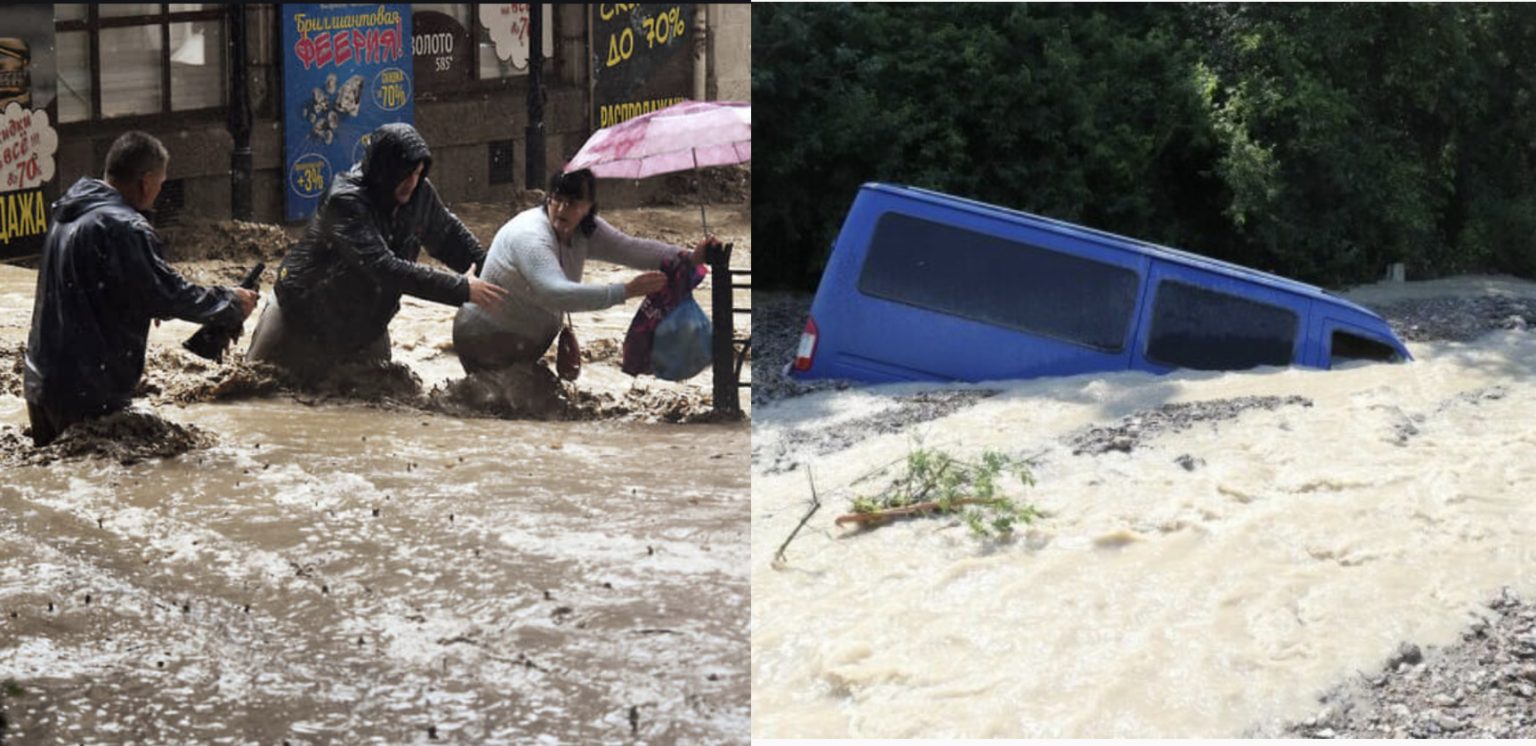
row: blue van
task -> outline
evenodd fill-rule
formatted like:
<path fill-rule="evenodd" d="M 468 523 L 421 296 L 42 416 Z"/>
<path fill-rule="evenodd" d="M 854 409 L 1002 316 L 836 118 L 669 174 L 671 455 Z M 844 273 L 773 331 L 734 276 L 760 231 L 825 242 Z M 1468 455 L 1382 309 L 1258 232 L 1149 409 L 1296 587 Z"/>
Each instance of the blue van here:
<path fill-rule="evenodd" d="M 1017 379 L 1131 369 L 1162 373 L 1176 369 L 1227 370 L 1293 365 L 1325 369 L 1346 360 L 1408 361 L 1411 355 L 1382 318 L 1363 307 L 1306 284 L 1194 254 L 1043 217 L 911 187 L 869 183 L 861 189 L 847 215 L 824 272 L 790 372 L 800 378 L 840 378 L 877 382 Z"/>

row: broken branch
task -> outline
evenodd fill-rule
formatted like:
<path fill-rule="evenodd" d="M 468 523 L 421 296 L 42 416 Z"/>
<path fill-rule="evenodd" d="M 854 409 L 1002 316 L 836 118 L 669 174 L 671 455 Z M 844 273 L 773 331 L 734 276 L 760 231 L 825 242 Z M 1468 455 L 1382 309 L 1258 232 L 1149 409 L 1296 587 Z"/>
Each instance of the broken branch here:
<path fill-rule="evenodd" d="M 849 522 L 859 524 L 876 522 L 895 517 L 933 512 L 952 507 L 968 505 L 988 505 L 997 503 L 998 499 L 966 498 L 960 498 L 947 501 L 927 501 L 903 506 L 872 511 L 846 514 L 837 518 L 834 523 L 839 526 Z"/>
<path fill-rule="evenodd" d="M 786 563 L 785 552 L 787 547 L 807 522 L 821 507 L 815 488 L 813 475 L 809 466 L 806 467 L 811 490 L 811 507 L 776 552 L 773 565 L 778 566 Z"/>

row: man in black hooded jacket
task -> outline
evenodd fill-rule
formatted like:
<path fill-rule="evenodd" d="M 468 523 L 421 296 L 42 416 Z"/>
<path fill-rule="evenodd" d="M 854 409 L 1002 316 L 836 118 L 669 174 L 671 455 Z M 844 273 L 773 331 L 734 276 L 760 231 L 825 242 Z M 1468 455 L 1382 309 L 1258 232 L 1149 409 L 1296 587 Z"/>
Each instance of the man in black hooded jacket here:
<path fill-rule="evenodd" d="M 53 223 L 47 236 L 39 270 L 30 333 L 25 358 L 24 387 L 35 446 L 48 445 L 69 425 L 126 408 L 143 372 L 150 320 L 172 317 L 199 323 L 238 326 L 256 305 L 257 293 L 241 288 L 219 287 L 206 288 L 191 284 L 163 261 L 161 240 L 140 211 L 151 209 L 165 179 L 169 156 L 162 143 L 146 133 L 135 131 L 119 136 L 107 154 L 105 181 L 82 177 L 52 207 Z"/>
<path fill-rule="evenodd" d="M 275 363 L 305 378 L 317 378 L 339 363 L 354 361 L 388 361 L 390 354 L 387 324 L 399 310 L 402 293 L 453 306 L 471 302 L 499 307 L 506 291 L 474 276 L 476 266 L 483 266 L 485 251 L 458 218 L 446 209 L 427 178 L 432 158 L 424 139 L 409 124 L 391 123 L 374 130 L 362 163 L 337 176 L 311 219 L 303 238 L 284 257 L 275 286 L 276 301 L 265 309 L 253 335 L 247 358 Z M 422 247 L 456 272 L 437 271 L 417 263 Z"/>

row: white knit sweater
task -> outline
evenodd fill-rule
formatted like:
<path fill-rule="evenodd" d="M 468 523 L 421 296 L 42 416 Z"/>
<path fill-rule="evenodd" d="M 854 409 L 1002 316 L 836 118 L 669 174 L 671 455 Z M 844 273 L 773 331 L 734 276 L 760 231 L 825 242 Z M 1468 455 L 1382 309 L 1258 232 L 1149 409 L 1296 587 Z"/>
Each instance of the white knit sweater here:
<path fill-rule="evenodd" d="M 570 243 L 561 245 L 543 207 L 534 207 L 515 216 L 497 231 L 479 275 L 483 280 L 503 287 L 509 291 L 502 309 L 494 314 L 470 302 L 461 306 L 458 321 L 472 334 L 482 329 L 513 332 L 530 339 L 551 340 L 557 335 L 565 312 L 602 310 L 625 301 L 624 284 L 581 284 L 584 265 L 588 257 L 646 270 L 658 270 L 662 262 L 683 250 L 663 242 L 627 236 L 599 217 L 591 237 L 576 229 Z"/>

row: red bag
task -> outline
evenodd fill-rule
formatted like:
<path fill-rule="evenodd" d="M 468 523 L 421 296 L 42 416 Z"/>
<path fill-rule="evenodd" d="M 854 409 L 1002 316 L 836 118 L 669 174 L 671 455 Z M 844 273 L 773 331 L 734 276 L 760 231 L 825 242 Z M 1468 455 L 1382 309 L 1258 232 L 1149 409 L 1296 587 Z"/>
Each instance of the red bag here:
<path fill-rule="evenodd" d="M 579 345 L 570 322 L 569 314 L 567 317 L 567 322 L 558 335 L 556 366 L 557 373 L 561 379 L 574 382 L 579 378 L 581 367 L 581 354 Z"/>

